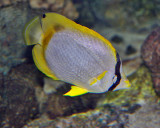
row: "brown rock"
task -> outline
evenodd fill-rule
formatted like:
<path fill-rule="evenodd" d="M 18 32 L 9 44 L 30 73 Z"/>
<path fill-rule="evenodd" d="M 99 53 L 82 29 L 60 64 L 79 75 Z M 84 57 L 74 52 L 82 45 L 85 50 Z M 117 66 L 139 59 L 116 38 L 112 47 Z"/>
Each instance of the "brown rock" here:
<path fill-rule="evenodd" d="M 51 119 L 54 119 L 58 117 L 67 116 L 75 113 L 84 112 L 91 109 L 95 108 L 98 100 L 99 99 L 105 94 L 96 95 L 98 94 L 87 94 L 83 96 L 75 97 L 71 97 L 63 96 L 64 92 L 57 91 L 59 92 L 52 94 L 49 95 L 49 96 L 44 108 L 45 108 L 45 113 L 47 113 Z"/>
<path fill-rule="evenodd" d="M 160 73 L 153 73 L 152 76 L 153 81 L 155 90 L 158 95 L 160 96 Z"/>
<path fill-rule="evenodd" d="M 37 9 L 41 8 L 45 9 L 49 8 L 49 4 L 46 2 L 42 0 L 30 0 L 30 6 L 33 8 Z"/>
<path fill-rule="evenodd" d="M 103 108 L 93 110 L 87 111 L 89 112 L 75 114 L 67 117 L 63 117 L 52 120 L 50 119 L 45 115 L 40 117 L 40 118 L 33 121 L 24 126 L 24 128 L 36 128 L 44 126 L 42 127 L 45 128 L 82 128 L 109 128 L 111 127 L 116 128 L 120 128 L 127 127 L 128 123 L 128 116 L 124 112 L 120 111 L 120 107 L 117 107 L 108 105 Z"/>
<path fill-rule="evenodd" d="M 159 128 L 160 124 L 160 106 L 157 102 L 153 101 L 149 102 L 148 102 L 143 105 L 142 106 L 141 108 L 134 113 L 129 115 L 129 128 Z"/>
<path fill-rule="evenodd" d="M 158 27 L 158 28 L 151 32 L 151 34 L 147 37 L 142 46 L 141 53 L 142 57 L 144 61 L 144 62 L 150 70 L 152 73 L 153 85 L 154 83 L 155 90 L 158 95 L 160 95 L 160 27 Z"/>
<path fill-rule="evenodd" d="M 31 119 L 35 118 L 38 114 L 39 112 L 38 103 L 35 94 L 35 83 L 37 83 L 35 77 L 36 72 L 37 72 L 35 67 L 31 65 L 27 65 L 23 64 L 23 65 L 16 67 L 13 69 L 11 71 L 8 76 L 3 77 L 3 82 L 1 86 L 0 85 L 1 95 L 2 99 L 0 107 L 1 107 L 3 111 L 2 112 L 0 108 L 0 115 L 4 116 L 3 117 L 3 119 L 1 119 L 1 126 L 7 128 L 21 128 L 25 123 Z"/>
<path fill-rule="evenodd" d="M 66 0 L 66 5 L 64 9 L 62 10 L 62 14 L 66 16 L 71 19 L 75 19 L 78 18 L 79 14 L 76 10 L 76 9 L 73 4 L 70 0 Z"/>
<path fill-rule="evenodd" d="M 44 9 L 48 10 L 52 12 L 56 12 L 66 16 L 67 17 L 71 19 L 75 19 L 79 17 L 77 16 L 79 16 L 77 11 L 76 10 L 76 9 L 71 1 L 72 0 L 45 0 L 47 1 L 41 0 L 29 0 L 29 1 L 31 8 L 38 9 Z"/>
<path fill-rule="evenodd" d="M 0 0 L 0 7 L 8 6 L 14 4 L 18 3 L 19 2 L 26 2 L 28 0 Z"/>

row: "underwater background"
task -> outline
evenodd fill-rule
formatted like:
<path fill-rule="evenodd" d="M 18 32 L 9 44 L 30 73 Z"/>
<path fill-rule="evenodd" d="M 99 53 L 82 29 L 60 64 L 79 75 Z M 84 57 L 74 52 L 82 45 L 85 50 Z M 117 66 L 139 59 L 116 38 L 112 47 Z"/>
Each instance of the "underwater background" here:
<path fill-rule="evenodd" d="M 0 127 L 3 128 L 160 128 L 160 103 L 159 99 L 160 95 L 160 23 L 160 0 L 100 0 L 0 0 Z M 32 46 L 26 46 L 23 37 L 22 32 L 26 23 L 34 17 L 42 14 L 46 12 L 55 12 L 61 14 L 78 23 L 94 30 L 99 33 L 111 42 L 121 56 L 124 71 L 131 83 L 131 88 L 126 90 L 122 90 L 97 94 L 91 94 L 91 93 L 76 97 L 66 97 L 62 95 L 71 89 L 69 84 L 59 81 L 54 81 L 46 76 L 38 70 L 33 61 L 32 56 Z"/>

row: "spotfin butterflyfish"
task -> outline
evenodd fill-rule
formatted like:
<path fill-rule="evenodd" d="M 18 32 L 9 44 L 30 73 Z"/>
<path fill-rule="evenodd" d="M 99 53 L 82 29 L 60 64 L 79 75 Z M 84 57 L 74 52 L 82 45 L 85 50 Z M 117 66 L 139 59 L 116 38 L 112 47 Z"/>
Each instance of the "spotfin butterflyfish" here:
<path fill-rule="evenodd" d="M 122 63 L 119 55 L 115 49 L 109 41 L 96 32 L 84 26 L 82 26 L 67 18 L 59 14 L 55 13 L 46 13 L 41 16 L 34 17 L 29 23 L 27 23 L 23 32 L 25 43 L 28 45 L 34 45 L 32 52 L 35 64 L 39 70 L 54 80 L 60 80 L 72 84 L 71 90 L 63 95 L 72 97 L 81 95 L 87 93 L 103 93 L 109 91 L 129 88 L 130 84 L 124 73 L 122 69 Z"/>

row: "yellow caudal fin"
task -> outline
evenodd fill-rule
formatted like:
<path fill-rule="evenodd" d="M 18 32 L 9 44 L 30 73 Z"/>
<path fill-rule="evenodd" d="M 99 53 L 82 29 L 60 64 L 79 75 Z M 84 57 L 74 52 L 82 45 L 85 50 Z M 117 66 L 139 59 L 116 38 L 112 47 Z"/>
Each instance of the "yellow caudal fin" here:
<path fill-rule="evenodd" d="M 55 73 L 52 73 L 48 66 L 47 65 L 47 64 L 44 57 L 43 50 L 42 46 L 38 44 L 34 46 L 32 52 L 34 61 L 38 69 L 49 77 L 55 80 L 59 80 L 58 79 L 54 74 Z"/>
<path fill-rule="evenodd" d="M 122 89 L 128 89 L 132 86 L 131 85 L 129 81 L 126 77 L 124 73 L 122 71 L 121 76 L 122 77 L 120 82 L 118 86 L 114 89 L 114 91 Z"/>
<path fill-rule="evenodd" d="M 25 27 L 23 31 L 23 34 L 25 42 L 27 45 L 31 45 L 36 44 L 41 42 L 42 36 L 42 32 L 43 34 L 41 25 L 40 21 L 40 18 L 38 17 L 33 18 L 30 22 L 28 22 L 25 26 Z"/>
<path fill-rule="evenodd" d="M 71 90 L 68 92 L 64 94 L 64 96 L 68 96 L 72 97 L 82 95 L 88 93 L 88 90 L 81 88 L 77 86 L 71 86 Z"/>

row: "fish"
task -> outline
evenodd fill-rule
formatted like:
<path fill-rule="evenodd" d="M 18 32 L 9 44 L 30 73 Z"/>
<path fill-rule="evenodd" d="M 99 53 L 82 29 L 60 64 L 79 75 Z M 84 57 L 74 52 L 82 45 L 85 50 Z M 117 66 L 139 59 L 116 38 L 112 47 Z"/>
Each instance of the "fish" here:
<path fill-rule="evenodd" d="M 122 63 L 119 54 L 109 41 L 95 31 L 79 24 L 69 19 L 62 15 L 55 13 L 48 12 L 34 18 L 25 25 L 23 32 L 24 40 L 27 45 L 34 45 L 32 51 L 33 59 L 35 64 L 39 70 L 47 76 L 54 80 L 58 80 L 66 82 L 71 84 L 71 89 L 63 95 L 71 97 L 78 96 L 88 93 L 104 93 L 108 91 L 113 91 L 121 89 L 126 89 L 131 86 L 129 81 L 125 75 L 122 69 Z"/>

